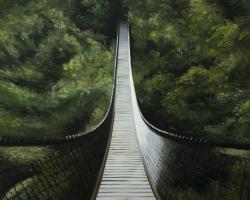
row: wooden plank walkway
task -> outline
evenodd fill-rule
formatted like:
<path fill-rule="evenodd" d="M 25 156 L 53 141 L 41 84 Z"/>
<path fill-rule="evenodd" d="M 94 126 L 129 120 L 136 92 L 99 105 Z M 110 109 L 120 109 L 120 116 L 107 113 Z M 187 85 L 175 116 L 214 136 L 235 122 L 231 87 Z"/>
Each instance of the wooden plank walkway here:
<path fill-rule="evenodd" d="M 119 46 L 118 55 L 117 78 L 117 84 L 115 100 L 115 113 L 112 137 L 109 151 L 105 167 L 103 176 L 97 197 L 97 200 L 155 200 L 155 198 L 144 169 L 142 158 L 136 137 L 136 133 L 132 104 L 131 90 L 129 62 L 130 62 L 130 55 L 129 36 L 128 25 L 125 23 L 121 23 L 120 28 Z"/>

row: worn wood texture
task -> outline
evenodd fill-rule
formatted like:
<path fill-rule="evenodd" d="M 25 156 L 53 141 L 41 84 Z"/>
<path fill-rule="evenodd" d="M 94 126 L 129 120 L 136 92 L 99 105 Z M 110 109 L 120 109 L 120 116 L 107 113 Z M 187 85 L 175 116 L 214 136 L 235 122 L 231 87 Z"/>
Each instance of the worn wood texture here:
<path fill-rule="evenodd" d="M 150 200 L 154 200 L 155 198 L 147 177 L 145 171 L 139 147 L 137 142 L 132 105 L 130 73 L 130 53 L 128 24 L 122 23 L 120 26 L 119 49 L 118 54 L 117 79 L 117 84 L 115 102 L 115 113 L 112 137 L 109 151 L 105 167 L 103 176 L 97 197 L 98 200 L 135 200 L 139 199 Z"/>

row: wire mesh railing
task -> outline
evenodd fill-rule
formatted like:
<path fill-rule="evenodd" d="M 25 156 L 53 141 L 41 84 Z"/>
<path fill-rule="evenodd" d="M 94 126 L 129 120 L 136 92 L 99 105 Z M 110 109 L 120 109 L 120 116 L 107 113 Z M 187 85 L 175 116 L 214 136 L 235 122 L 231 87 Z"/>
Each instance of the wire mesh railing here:
<path fill-rule="evenodd" d="M 156 133 L 151 130 L 149 131 L 148 127 L 143 127 L 138 133 L 138 137 L 148 175 L 154 190 L 160 199 L 187 200 L 213 200 L 217 199 L 224 200 L 250 200 L 250 165 L 249 152 L 232 149 L 227 149 L 220 147 L 211 147 L 192 144 L 185 144 L 173 141 Z"/>
<path fill-rule="evenodd" d="M 14 156 L 9 154 L 14 147 L 7 147 L 6 152 L 10 152 L 1 156 L 0 179 L 0 191 L 1 199 L 6 200 L 15 199 L 19 200 L 52 199 L 69 200 L 86 199 L 90 199 L 96 185 L 98 174 L 104 158 L 104 154 L 106 149 L 109 136 L 109 132 L 108 127 L 101 126 L 95 133 L 84 136 L 84 140 L 74 141 L 71 143 L 54 146 L 43 147 L 39 150 L 43 152 L 48 151 L 48 154 L 39 156 L 31 159 L 27 159 L 29 152 L 36 152 L 36 147 L 17 147 L 16 151 L 21 151 L 21 154 L 26 157 L 26 160 L 20 158 L 15 152 Z"/>

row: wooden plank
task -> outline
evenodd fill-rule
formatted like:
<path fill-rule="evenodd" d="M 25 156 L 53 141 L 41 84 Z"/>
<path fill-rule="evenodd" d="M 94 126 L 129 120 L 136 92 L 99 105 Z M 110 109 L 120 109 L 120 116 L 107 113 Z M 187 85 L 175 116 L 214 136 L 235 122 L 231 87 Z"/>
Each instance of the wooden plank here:
<path fill-rule="evenodd" d="M 106 184 L 108 185 L 103 185 L 99 188 L 102 189 L 106 188 L 109 189 L 117 189 L 115 188 L 124 189 L 132 189 L 130 188 L 135 189 L 151 189 L 151 187 L 147 185 L 125 185 L 127 184 L 119 185 L 110 185 Z"/>
<path fill-rule="evenodd" d="M 111 193 L 106 193 L 100 192 L 100 195 L 97 196 L 101 197 L 154 197 L 154 196 L 151 191 L 151 193 L 141 192 L 143 193 L 125 192 L 123 193 L 121 189 L 120 193 L 116 192 L 118 193 L 109 192 Z"/>
<path fill-rule="evenodd" d="M 120 197 L 97 197 L 97 200 L 128 200 L 128 198 Z M 129 200 L 145 200 L 145 197 L 130 197 Z M 146 200 L 155 200 L 155 198 L 153 197 L 151 198 L 147 197 Z"/>
<path fill-rule="evenodd" d="M 102 180 L 97 197 L 98 200 L 112 199 L 119 200 L 119 199 L 124 200 L 132 199 L 139 200 L 141 199 L 146 200 L 155 200 L 155 198 L 144 169 L 143 163 L 136 137 L 136 131 L 134 121 L 134 117 L 132 104 L 131 87 L 130 83 L 129 54 L 128 28 L 126 24 L 121 24 L 120 31 L 120 37 L 119 41 L 120 43 L 118 51 L 117 82 L 115 101 L 115 113 L 113 129 L 111 142 L 108 156 L 106 163 Z"/>

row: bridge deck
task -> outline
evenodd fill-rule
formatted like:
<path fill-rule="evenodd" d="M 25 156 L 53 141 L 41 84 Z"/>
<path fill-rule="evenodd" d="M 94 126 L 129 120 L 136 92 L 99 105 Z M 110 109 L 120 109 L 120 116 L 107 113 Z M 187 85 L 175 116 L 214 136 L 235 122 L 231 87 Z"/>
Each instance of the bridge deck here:
<path fill-rule="evenodd" d="M 126 200 L 130 199 L 137 200 L 137 199 L 154 200 L 155 198 L 145 172 L 138 144 L 137 145 L 136 134 L 132 104 L 131 91 L 131 87 L 129 78 L 130 74 L 129 63 L 130 56 L 128 28 L 126 23 L 120 25 L 120 30 L 117 73 L 117 84 L 115 102 L 115 113 L 113 130 L 110 148 L 102 180 L 97 197 L 98 200 Z"/>

